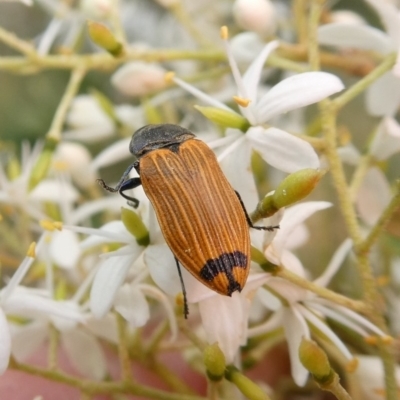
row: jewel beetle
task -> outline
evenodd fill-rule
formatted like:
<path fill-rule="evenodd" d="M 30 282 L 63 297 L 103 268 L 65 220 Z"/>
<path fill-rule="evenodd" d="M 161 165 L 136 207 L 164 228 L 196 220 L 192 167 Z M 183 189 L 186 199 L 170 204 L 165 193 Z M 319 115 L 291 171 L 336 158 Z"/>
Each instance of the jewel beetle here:
<path fill-rule="evenodd" d="M 118 192 L 136 208 L 139 204 L 138 200 L 125 194 L 127 190 L 142 186 L 154 209 L 165 240 L 176 260 L 184 297 L 185 318 L 188 314 L 186 295 L 179 264 L 183 265 L 193 276 L 215 292 L 224 295 L 231 296 L 233 292 L 243 290 L 250 268 L 250 244 L 249 227 L 259 229 L 272 230 L 279 226 L 262 227 L 254 226 L 239 195 L 232 187 L 223 173 L 213 152 L 206 144 L 185 128 L 171 124 L 146 125 L 133 134 L 129 149 L 136 158 L 135 162 L 129 166 L 115 188 L 109 186 L 101 179 L 97 180 L 103 188 L 112 192 Z M 134 167 L 140 176 L 129 179 L 129 174 Z"/>

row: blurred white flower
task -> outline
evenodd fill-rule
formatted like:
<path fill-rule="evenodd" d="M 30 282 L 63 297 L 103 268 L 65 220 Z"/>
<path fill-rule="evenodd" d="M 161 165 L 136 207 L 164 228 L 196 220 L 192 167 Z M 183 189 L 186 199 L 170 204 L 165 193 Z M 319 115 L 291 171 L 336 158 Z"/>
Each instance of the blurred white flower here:
<path fill-rule="evenodd" d="M 335 10 L 330 13 L 331 22 L 334 23 L 339 23 L 355 25 L 362 25 L 366 24 L 366 21 L 358 14 L 350 10 Z"/>
<path fill-rule="evenodd" d="M 31 172 L 42 150 L 43 146 L 41 142 L 37 142 L 32 150 L 26 141 L 22 146 L 21 167 L 21 171 L 19 176 L 9 179 L 2 165 L 0 163 L 0 203 L 8 204 L 19 208 L 36 220 L 39 221 L 46 218 L 46 214 L 42 210 L 44 202 L 53 202 L 59 204 L 64 201 L 72 203 L 76 201 L 79 195 L 76 189 L 70 184 L 59 179 L 46 179 L 40 182 L 32 191 L 28 192 L 28 185 Z"/>
<path fill-rule="evenodd" d="M 58 145 L 53 158 L 53 168 L 59 170 L 67 172 L 71 177 L 74 183 L 81 189 L 86 189 L 94 185 L 97 177 L 90 167 L 92 159 L 90 152 L 82 144 L 64 141 Z"/>
<path fill-rule="evenodd" d="M 356 203 L 357 210 L 360 216 L 367 225 L 372 226 L 375 224 L 390 201 L 392 197 L 392 191 L 385 175 L 378 167 L 371 167 L 366 173 L 357 194 Z"/>
<path fill-rule="evenodd" d="M 97 19 L 104 19 L 109 18 L 111 14 L 116 3 L 112 0 L 79 0 L 79 8 L 87 17 Z"/>
<path fill-rule="evenodd" d="M 69 140 L 81 140 L 87 142 L 96 142 L 111 137 L 115 129 L 114 123 L 101 107 L 98 102 L 93 96 L 87 95 L 78 95 L 73 101 L 66 119 L 66 122 L 70 129 L 63 132 L 63 137 Z"/>
<path fill-rule="evenodd" d="M 397 61 L 392 71 L 386 73 L 372 84 L 366 91 L 366 104 L 370 114 L 378 116 L 393 116 L 399 108 L 400 101 L 400 14 L 398 9 L 392 4 L 378 0 L 364 0 L 372 6 L 379 16 L 385 28 L 387 33 L 383 32 L 376 28 L 365 25 L 341 23 L 334 23 L 321 26 L 318 30 L 318 39 L 321 44 L 337 47 L 341 49 L 346 49 L 353 48 L 374 51 L 384 55 L 388 54 L 392 52 L 398 52 Z"/>
<path fill-rule="evenodd" d="M 357 355 L 358 363 L 358 367 L 354 373 L 359 383 L 363 400 L 383 400 L 385 397 L 385 381 L 382 360 L 375 356 L 365 355 Z M 398 394 L 400 394 L 400 366 L 395 366 L 395 377 L 397 382 Z"/>
<path fill-rule="evenodd" d="M 166 70 L 157 64 L 149 63 L 141 61 L 134 61 L 124 65 L 114 73 L 111 79 L 111 83 L 122 93 L 128 96 L 137 97 L 146 95 L 158 90 L 165 88 L 167 85 L 165 78 Z"/>
<path fill-rule="evenodd" d="M 45 234 L 43 234 L 36 245 L 31 245 L 27 255 L 7 284 L 0 292 L 0 373 L 4 372 L 8 365 L 9 359 L 11 352 L 11 340 L 10 327 L 5 315 L 10 315 L 38 321 L 42 320 L 49 321 L 49 319 L 61 323 L 76 324 L 84 321 L 84 313 L 77 307 L 72 307 L 69 302 L 60 301 L 56 301 L 51 298 L 51 294 L 45 290 L 28 288 L 20 286 L 21 282 L 26 275 L 35 260 L 36 254 L 44 244 L 45 238 Z M 18 347 L 21 352 L 31 345 L 29 342 Z"/>
<path fill-rule="evenodd" d="M 261 36 L 265 37 L 274 34 L 277 28 L 277 18 L 276 11 L 273 4 L 270 0 L 236 0 L 233 6 L 233 15 L 237 23 L 242 29 L 255 32 Z"/>
<path fill-rule="evenodd" d="M 370 146 L 370 153 L 376 160 L 381 161 L 386 160 L 396 153 L 400 151 L 400 126 L 398 122 L 393 118 L 389 117 L 385 117 L 379 125 L 376 133 Z"/>

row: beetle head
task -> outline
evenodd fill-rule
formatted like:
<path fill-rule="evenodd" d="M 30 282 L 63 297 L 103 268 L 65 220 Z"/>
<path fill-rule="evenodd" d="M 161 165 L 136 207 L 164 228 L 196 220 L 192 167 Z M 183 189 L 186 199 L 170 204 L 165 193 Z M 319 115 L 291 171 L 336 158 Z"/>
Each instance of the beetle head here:
<path fill-rule="evenodd" d="M 179 144 L 196 136 L 186 129 L 174 124 L 154 124 L 152 125 L 146 125 L 135 132 L 130 143 L 129 149 L 132 154 L 139 158 L 150 151 Z"/>

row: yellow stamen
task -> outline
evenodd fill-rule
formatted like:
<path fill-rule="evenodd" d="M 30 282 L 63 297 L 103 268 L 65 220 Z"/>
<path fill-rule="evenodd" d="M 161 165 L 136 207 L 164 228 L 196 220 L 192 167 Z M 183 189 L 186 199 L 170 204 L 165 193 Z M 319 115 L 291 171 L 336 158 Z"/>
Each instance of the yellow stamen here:
<path fill-rule="evenodd" d="M 59 171 L 65 171 L 69 170 L 69 164 L 67 162 L 63 161 L 55 161 L 53 164 L 54 169 L 58 170 Z"/>
<path fill-rule="evenodd" d="M 364 338 L 364 340 L 367 344 L 372 345 L 376 345 L 378 344 L 378 340 L 377 336 L 371 336 L 373 335 L 369 336 L 368 336 Z"/>
<path fill-rule="evenodd" d="M 29 247 L 26 255 L 28 256 L 26 257 L 35 258 L 36 256 L 36 242 L 32 242 Z"/>
<path fill-rule="evenodd" d="M 251 100 L 249 99 L 242 98 L 238 96 L 233 96 L 233 100 L 240 106 L 245 108 L 246 107 L 250 104 Z"/>
<path fill-rule="evenodd" d="M 51 232 L 55 230 L 62 230 L 62 222 L 58 221 L 43 220 L 39 222 L 42 228 Z"/>
<path fill-rule="evenodd" d="M 227 40 L 229 37 L 229 31 L 227 26 L 222 26 L 220 29 L 220 36 L 223 40 Z"/>
<path fill-rule="evenodd" d="M 353 358 L 352 360 L 347 363 L 346 367 L 345 367 L 348 372 L 353 372 L 357 369 L 359 362 L 357 358 Z"/>
<path fill-rule="evenodd" d="M 166 73 L 164 77 L 165 81 L 169 84 L 172 84 L 173 83 L 173 79 L 175 76 L 175 72 L 171 71 L 170 71 Z"/>

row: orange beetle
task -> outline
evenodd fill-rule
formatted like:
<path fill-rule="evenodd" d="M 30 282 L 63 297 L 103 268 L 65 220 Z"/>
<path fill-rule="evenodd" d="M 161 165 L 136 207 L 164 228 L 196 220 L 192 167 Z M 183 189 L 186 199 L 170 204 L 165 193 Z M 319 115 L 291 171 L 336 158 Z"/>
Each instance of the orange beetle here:
<path fill-rule="evenodd" d="M 248 227 L 270 230 L 279 227 L 254 227 L 239 195 L 231 186 L 224 175 L 212 150 L 203 142 L 196 139 L 194 134 L 182 127 L 170 124 L 146 125 L 133 134 L 129 150 L 137 159 L 125 172 L 115 188 L 108 187 L 102 179 L 98 182 L 107 190 L 113 192 L 119 191 L 121 195 L 133 203 L 134 208 L 138 206 L 138 200 L 128 196 L 123 192 L 141 185 L 153 206 L 164 237 L 176 260 L 185 300 L 185 318 L 188 314 L 185 289 L 179 267 L 179 262 L 197 279 L 211 289 L 220 294 L 230 296 L 235 291 L 242 291 L 250 269 L 250 239 Z M 140 177 L 127 179 L 132 168 L 136 169 Z"/>

